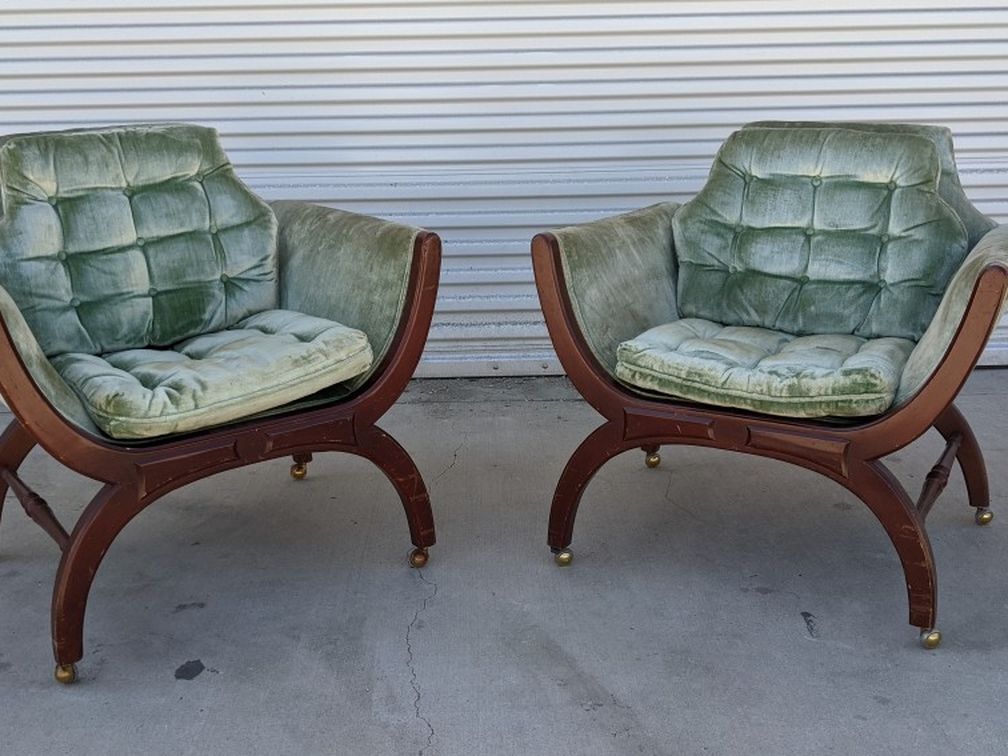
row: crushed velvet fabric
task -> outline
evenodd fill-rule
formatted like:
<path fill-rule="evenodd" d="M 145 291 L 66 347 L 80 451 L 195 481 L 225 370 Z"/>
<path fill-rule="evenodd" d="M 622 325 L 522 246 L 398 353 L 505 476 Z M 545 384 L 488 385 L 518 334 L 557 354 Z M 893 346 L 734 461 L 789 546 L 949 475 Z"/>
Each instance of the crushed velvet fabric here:
<path fill-rule="evenodd" d="M 704 318 L 727 324 L 757 326 L 797 334 L 844 333 L 869 338 L 890 336 L 918 340 L 930 321 L 949 280 L 968 250 L 968 233 L 961 219 L 937 193 L 941 167 L 933 141 L 913 133 L 806 127 L 802 128 L 749 128 L 734 133 L 720 149 L 708 180 L 696 197 L 682 206 L 672 221 L 679 270 L 678 301 L 680 316 Z"/>
<path fill-rule="evenodd" d="M 937 368 L 944 354 L 952 343 L 972 294 L 976 282 L 983 270 L 990 265 L 1001 265 L 1008 269 L 1008 226 L 998 226 L 984 236 L 970 253 L 952 279 L 929 326 L 911 354 L 903 371 L 895 402 L 896 406 L 902 405 L 913 397 Z"/>
<path fill-rule="evenodd" d="M 16 304 L 4 288 L 0 285 L 0 317 L 18 351 L 21 360 L 37 386 L 44 396 L 60 415 L 73 424 L 90 433 L 101 435 L 81 400 L 65 382 L 46 357 Z M 0 366 L 0 369 L 10 370 L 12 366 Z"/>
<path fill-rule="evenodd" d="M 672 245 L 671 222 L 678 205 L 674 203 L 662 203 L 639 210 L 590 223 L 553 230 L 558 242 L 565 281 L 578 325 L 596 359 L 612 372 L 616 366 L 616 349 L 619 344 L 646 329 L 677 317 L 675 284 L 676 280 L 675 258 L 670 252 Z"/>
<path fill-rule="evenodd" d="M 4 213 L 0 231 L 0 278 L 48 357 L 68 352 L 95 354 L 151 345 L 166 346 L 193 335 L 226 328 L 253 313 L 277 307 L 276 221 L 268 206 L 238 180 L 212 129 L 184 124 L 162 124 L 17 135 L 6 138 L 0 148 L 0 176 Z"/>
<path fill-rule="evenodd" d="M 413 257 L 413 246 L 420 229 L 372 217 L 296 201 L 280 201 L 272 204 L 279 226 L 280 307 L 353 325 L 367 334 L 375 355 L 372 368 L 351 382 L 351 389 L 360 386 L 378 369 L 388 352 L 402 316 Z"/>
<path fill-rule="evenodd" d="M 651 329 L 619 346 L 616 376 L 636 387 L 699 402 L 792 417 L 856 416 L 877 414 L 886 410 L 893 401 L 904 365 L 914 346 L 913 341 L 897 338 L 868 339 L 846 334 L 796 336 L 766 328 L 724 325 L 704 319 L 686 318 Z"/>
<path fill-rule="evenodd" d="M 365 333 L 325 319 L 284 310 L 268 310 L 244 318 L 230 328 L 193 337 L 166 349 L 133 349 L 96 355 L 69 352 L 52 358 L 52 365 L 85 402 L 89 414 L 104 432 L 117 439 L 141 439 L 216 425 L 296 400 L 367 371 L 372 363 L 372 353 Z"/>
<path fill-rule="evenodd" d="M 969 248 L 974 247 L 981 237 L 996 226 L 995 222 L 978 211 L 972 204 L 962 188 L 955 160 L 952 133 L 947 127 L 925 124 L 866 122 L 798 122 L 765 121 L 746 124 L 743 129 L 761 128 L 816 129 L 835 127 L 862 132 L 897 133 L 915 134 L 929 139 L 937 151 L 941 171 L 938 189 L 939 195 L 958 215 L 966 227 L 969 237 Z"/>

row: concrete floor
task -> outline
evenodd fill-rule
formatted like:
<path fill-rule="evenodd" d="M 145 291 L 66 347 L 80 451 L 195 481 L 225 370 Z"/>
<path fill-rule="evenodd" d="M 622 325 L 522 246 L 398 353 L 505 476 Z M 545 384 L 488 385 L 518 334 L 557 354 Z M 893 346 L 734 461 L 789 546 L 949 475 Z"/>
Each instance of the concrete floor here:
<path fill-rule="evenodd" d="M 894 551 L 868 510 L 831 481 L 780 463 L 710 450 L 666 447 L 661 468 L 647 471 L 638 452 L 610 461 L 587 491 L 576 531 L 574 567 L 557 569 L 543 540 L 553 486 L 569 453 L 600 420 L 560 379 L 417 382 L 382 422 L 414 456 L 431 490 L 440 537 L 428 567 L 416 572 L 404 564 L 409 545 L 400 505 L 384 476 L 366 462 L 347 455 L 321 455 L 304 482 L 290 481 L 284 459 L 228 473 L 174 492 L 136 519 L 111 548 L 92 591 L 80 683 L 66 688 L 52 682 L 47 611 L 58 552 L 11 500 L 0 533 L 0 754 L 40 754 L 782 754 L 786 753 L 1001 754 L 1008 752 L 1008 568 L 1008 466 L 1008 371 L 982 371 L 973 377 L 960 402 L 987 452 L 998 517 L 989 528 L 975 528 L 958 472 L 928 521 L 940 572 L 942 648 L 926 653 L 906 620 L 906 593 Z M 35 452 L 22 472 L 70 523 L 96 487 Z M 942 447 L 935 433 L 892 458 L 893 468 L 914 492 Z"/>

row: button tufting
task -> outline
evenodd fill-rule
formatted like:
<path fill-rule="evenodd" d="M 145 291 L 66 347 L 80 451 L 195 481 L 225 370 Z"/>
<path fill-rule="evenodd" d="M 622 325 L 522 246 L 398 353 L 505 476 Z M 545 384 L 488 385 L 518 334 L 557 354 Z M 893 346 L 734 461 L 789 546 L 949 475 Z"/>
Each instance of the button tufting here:
<path fill-rule="evenodd" d="M 158 292 L 157 288 L 151 286 L 148 290 L 148 294 L 149 296 L 153 296 L 157 294 Z"/>
<path fill-rule="evenodd" d="M 807 227 L 804 232 L 806 236 L 813 236 L 816 230 L 812 227 Z"/>
<path fill-rule="evenodd" d="M 74 307 L 79 307 L 81 303 L 80 299 L 75 297 L 70 300 L 70 305 Z"/>
<path fill-rule="evenodd" d="M 817 187 L 821 185 L 822 181 L 821 177 L 819 176 L 813 176 L 811 180 L 812 185 Z"/>
<path fill-rule="evenodd" d="M 132 187 L 125 187 L 123 190 L 124 195 L 127 197 L 132 197 L 134 193 L 134 191 Z"/>
<path fill-rule="evenodd" d="M 802 284 L 806 284 L 808 283 L 810 279 L 807 275 L 804 275 L 799 278 L 800 283 Z"/>
<path fill-rule="evenodd" d="M 898 187 L 897 186 L 896 182 L 892 181 L 888 182 L 887 186 L 890 191 L 894 190 Z"/>
<path fill-rule="evenodd" d="M 220 279 L 222 282 L 226 282 L 229 280 L 229 276 L 226 274 L 221 274 Z"/>
<path fill-rule="evenodd" d="M 138 237 L 136 241 L 136 245 L 140 247 L 146 246 L 145 245 L 147 240 L 141 237 Z"/>
<path fill-rule="evenodd" d="M 738 224 L 734 226 L 734 232 L 737 234 L 742 233 L 745 229 L 744 225 Z"/>
<path fill-rule="evenodd" d="M 218 227 L 214 224 L 210 224 L 209 229 L 210 233 L 215 234 L 218 232 Z"/>
<path fill-rule="evenodd" d="M 888 234 L 882 234 L 879 238 L 880 238 L 880 240 L 883 244 L 889 242 L 890 238 Z"/>
<path fill-rule="evenodd" d="M 57 203 L 57 197 L 55 196 L 49 196 L 51 197 L 47 197 L 47 201 L 50 205 L 55 206 Z"/>
<path fill-rule="evenodd" d="M 57 259 L 62 262 L 66 260 L 67 259 L 67 255 L 64 251 L 60 251 L 57 255 Z"/>

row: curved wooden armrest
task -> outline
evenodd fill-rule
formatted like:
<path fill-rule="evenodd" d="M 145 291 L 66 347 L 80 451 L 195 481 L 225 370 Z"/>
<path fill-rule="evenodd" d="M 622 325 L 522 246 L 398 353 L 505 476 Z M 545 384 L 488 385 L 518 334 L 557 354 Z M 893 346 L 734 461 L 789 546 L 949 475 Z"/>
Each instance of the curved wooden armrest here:
<path fill-rule="evenodd" d="M 927 431 L 934 423 L 936 419 L 953 401 L 974 368 L 999 320 L 1008 287 L 1008 263 L 994 262 L 984 266 L 976 277 L 968 302 L 948 346 L 936 367 L 918 389 L 904 404 L 873 422 L 857 427 L 853 434 L 857 436 L 862 453 L 869 458 L 881 457 L 903 447 Z"/>

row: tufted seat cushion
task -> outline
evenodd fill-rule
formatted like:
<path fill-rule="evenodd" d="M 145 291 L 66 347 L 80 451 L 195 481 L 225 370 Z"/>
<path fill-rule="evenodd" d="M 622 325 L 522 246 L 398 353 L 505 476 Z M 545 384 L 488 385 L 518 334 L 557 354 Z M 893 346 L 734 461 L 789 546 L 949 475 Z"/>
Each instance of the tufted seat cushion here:
<path fill-rule="evenodd" d="M 140 348 L 97 355 L 70 352 L 51 358 L 52 365 L 81 397 L 96 424 L 111 437 L 122 439 L 138 439 L 195 430 L 227 422 L 291 402 L 366 372 L 372 364 L 372 351 L 365 333 L 325 319 L 285 310 L 269 310 L 244 318 L 230 328 L 189 338 L 167 349 Z"/>
<path fill-rule="evenodd" d="M 766 328 L 746 326 L 727 326 L 702 318 L 687 318 L 652 328 L 618 346 L 616 375 L 634 387 L 698 402 L 791 417 L 860 416 L 883 413 L 892 404 L 904 366 L 915 344 L 909 339 L 890 337 L 868 339 L 854 335 L 840 334 L 798 336 Z"/>

